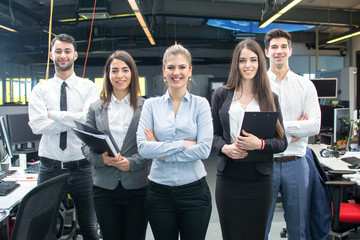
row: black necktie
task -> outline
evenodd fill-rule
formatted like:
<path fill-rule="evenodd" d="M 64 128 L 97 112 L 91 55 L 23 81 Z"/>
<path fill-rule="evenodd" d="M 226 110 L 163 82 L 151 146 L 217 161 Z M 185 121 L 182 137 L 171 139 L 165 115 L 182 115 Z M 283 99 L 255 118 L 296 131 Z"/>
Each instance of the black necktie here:
<path fill-rule="evenodd" d="M 62 111 L 66 111 L 67 109 L 67 104 L 66 91 L 66 87 L 67 85 L 65 81 L 64 81 L 61 86 L 60 103 L 60 110 Z M 63 151 L 66 147 L 67 143 L 67 132 L 61 132 L 60 135 L 60 147 Z"/>

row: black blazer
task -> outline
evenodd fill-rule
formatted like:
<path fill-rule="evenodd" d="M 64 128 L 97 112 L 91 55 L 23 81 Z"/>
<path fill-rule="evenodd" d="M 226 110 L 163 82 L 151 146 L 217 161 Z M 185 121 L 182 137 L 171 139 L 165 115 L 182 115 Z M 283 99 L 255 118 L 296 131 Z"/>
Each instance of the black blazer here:
<path fill-rule="evenodd" d="M 212 101 L 212 114 L 214 129 L 214 135 L 213 146 L 218 152 L 217 170 L 220 172 L 223 172 L 229 157 L 221 152 L 221 148 L 226 144 L 231 144 L 229 117 L 228 111 L 229 111 L 233 96 L 235 90 L 233 89 L 218 88 L 215 92 Z M 283 139 L 278 139 L 264 139 L 265 145 L 263 152 L 271 154 L 276 153 L 283 152 L 287 147 L 287 140 L 285 134 Z M 260 162 L 254 162 L 258 171 L 264 174 L 272 174 L 273 170 L 273 162 L 268 161 Z M 274 93 L 274 98 L 276 109 L 279 113 L 279 121 L 283 127 L 283 124 L 280 106 L 278 100 L 278 96 Z"/>

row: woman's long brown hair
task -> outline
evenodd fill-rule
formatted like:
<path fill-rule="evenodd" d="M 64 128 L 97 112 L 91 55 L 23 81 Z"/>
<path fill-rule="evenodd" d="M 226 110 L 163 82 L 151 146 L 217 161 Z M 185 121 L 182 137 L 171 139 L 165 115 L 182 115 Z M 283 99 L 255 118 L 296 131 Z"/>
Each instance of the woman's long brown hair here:
<path fill-rule="evenodd" d="M 232 62 L 229 75 L 228 80 L 224 88 L 229 89 L 242 89 L 242 79 L 239 68 L 239 59 L 241 51 L 245 48 L 255 53 L 258 57 L 258 62 L 259 64 L 257 72 L 253 80 L 253 92 L 258 102 L 261 111 L 276 111 L 273 94 L 271 90 L 269 81 L 267 73 L 267 66 L 265 56 L 261 48 L 258 43 L 254 40 L 250 39 L 246 39 L 237 44 L 233 54 Z M 278 119 L 276 127 L 275 137 L 282 138 L 284 135 L 284 131 Z"/>
<path fill-rule="evenodd" d="M 113 87 L 111 83 L 109 75 L 110 73 L 110 65 L 114 59 L 118 59 L 124 61 L 126 65 L 130 68 L 131 74 L 131 81 L 129 87 L 130 99 L 130 103 L 134 110 L 135 110 L 137 106 L 138 98 L 140 91 L 138 72 L 134 59 L 125 51 L 117 50 L 108 58 L 104 68 L 104 77 L 103 88 L 100 95 L 101 100 L 103 100 L 105 106 L 110 102 L 111 96 L 113 92 Z"/>

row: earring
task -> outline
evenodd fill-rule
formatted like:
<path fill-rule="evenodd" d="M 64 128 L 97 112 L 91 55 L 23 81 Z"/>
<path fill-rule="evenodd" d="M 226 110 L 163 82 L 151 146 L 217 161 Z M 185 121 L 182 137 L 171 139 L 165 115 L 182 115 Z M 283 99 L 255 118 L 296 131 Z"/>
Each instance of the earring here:
<path fill-rule="evenodd" d="M 191 76 L 190 78 L 189 76 L 188 81 L 191 82 L 192 80 Z"/>
<path fill-rule="evenodd" d="M 166 78 L 163 78 L 163 81 L 166 82 Z"/>

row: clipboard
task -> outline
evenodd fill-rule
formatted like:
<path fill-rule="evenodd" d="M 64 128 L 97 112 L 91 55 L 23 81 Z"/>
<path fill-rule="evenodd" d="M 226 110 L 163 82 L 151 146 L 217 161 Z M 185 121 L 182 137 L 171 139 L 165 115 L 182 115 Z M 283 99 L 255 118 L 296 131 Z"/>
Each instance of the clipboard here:
<path fill-rule="evenodd" d="M 276 124 L 279 116 L 279 112 L 245 112 L 245 113 L 240 134 L 241 135 L 243 129 L 248 133 L 250 133 L 260 138 L 266 139 L 273 138 L 276 130 Z M 243 159 L 234 159 L 234 162 L 254 162 L 273 161 L 273 154 L 266 153 L 262 151 L 254 150 L 252 151 L 248 151 L 248 156 Z"/>
<path fill-rule="evenodd" d="M 242 134 L 242 130 L 244 130 L 248 133 L 250 133 L 260 138 L 266 139 L 273 138 L 275 133 L 277 120 L 279 115 L 279 112 L 245 112 L 245 114 L 243 120 L 242 127 L 240 133 L 241 136 Z"/>

